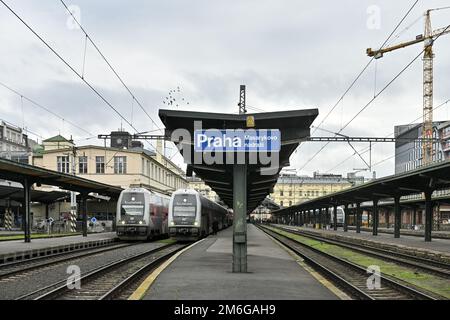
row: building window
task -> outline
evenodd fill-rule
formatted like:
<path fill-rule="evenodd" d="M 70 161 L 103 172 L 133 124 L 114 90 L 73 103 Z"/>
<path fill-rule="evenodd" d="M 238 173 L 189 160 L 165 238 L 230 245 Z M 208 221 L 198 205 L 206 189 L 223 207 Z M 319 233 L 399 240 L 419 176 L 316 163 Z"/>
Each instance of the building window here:
<path fill-rule="evenodd" d="M 87 174 L 88 172 L 88 165 L 87 156 L 80 156 L 79 159 L 79 173 L 82 174 Z"/>
<path fill-rule="evenodd" d="M 283 201 L 280 201 L 280 206 L 283 206 Z"/>
<path fill-rule="evenodd" d="M 280 196 L 283 196 L 283 190 L 280 191 Z"/>
<path fill-rule="evenodd" d="M 126 169 L 126 156 L 115 156 L 114 159 L 114 173 L 117 174 L 126 174 L 127 170 Z"/>
<path fill-rule="evenodd" d="M 99 174 L 104 174 L 105 172 L 105 167 L 104 156 L 96 156 L 96 173 Z"/>
<path fill-rule="evenodd" d="M 150 161 L 148 160 L 146 160 L 147 170 L 147 176 L 150 176 Z"/>
<path fill-rule="evenodd" d="M 145 159 L 143 158 L 141 158 L 141 174 L 144 175 L 145 175 Z"/>
<path fill-rule="evenodd" d="M 289 201 L 289 206 L 292 206 L 292 201 Z"/>
<path fill-rule="evenodd" d="M 60 172 L 65 173 L 69 173 L 69 156 L 57 156 L 57 171 Z"/>
<path fill-rule="evenodd" d="M 289 191 L 289 196 L 292 196 L 292 191 Z"/>

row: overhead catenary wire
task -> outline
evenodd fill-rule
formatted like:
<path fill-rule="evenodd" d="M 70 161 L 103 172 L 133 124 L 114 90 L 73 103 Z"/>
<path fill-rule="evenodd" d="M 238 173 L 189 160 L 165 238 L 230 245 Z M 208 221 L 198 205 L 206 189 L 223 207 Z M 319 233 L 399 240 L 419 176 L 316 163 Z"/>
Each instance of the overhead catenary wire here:
<path fill-rule="evenodd" d="M 406 66 L 402 68 L 400 72 L 399 72 L 372 98 L 343 126 L 341 128 L 337 133 L 341 132 L 346 128 L 365 110 L 371 105 L 376 98 L 380 95 L 396 80 L 423 54 L 425 48 L 423 48 L 418 55 L 413 58 Z M 313 160 L 330 142 L 328 142 L 322 146 L 300 169 L 301 170 Z M 435 41 L 450 28 L 449 24 L 444 30 L 437 35 L 434 40 Z"/>
<path fill-rule="evenodd" d="M 369 61 L 358 74 L 356 78 L 355 78 L 326 115 L 316 127 L 311 134 L 315 133 L 318 127 L 320 127 L 335 109 L 339 105 L 361 77 L 368 68 L 373 61 L 375 57 L 372 57 Z M 396 31 L 413 9 L 417 4 L 419 0 L 416 0 L 411 6 L 392 31 L 385 40 L 380 47 L 381 50 L 385 46 Z M 300 169 L 301 170 L 308 165 L 327 145 L 328 147 L 329 142 L 327 142 L 303 165 Z M 302 147 L 302 143 L 301 145 L 296 149 L 300 149 Z"/>
<path fill-rule="evenodd" d="M 60 60 L 81 80 L 110 108 L 126 123 L 136 132 L 140 132 L 131 123 L 131 122 L 122 115 L 115 106 L 110 103 L 91 83 L 81 76 L 81 74 L 71 65 L 51 46 L 29 25 L 10 7 L 6 4 L 4 0 L 0 0 L 1 3 L 24 25 Z M 158 153 L 162 155 L 152 144 L 147 141 L 155 150 Z"/>
<path fill-rule="evenodd" d="M 95 49 L 111 70 L 120 82 L 139 106 L 146 115 L 156 127 L 161 131 L 162 130 L 153 119 L 145 109 L 141 103 L 136 96 L 111 64 L 109 61 L 93 40 L 92 38 L 70 10 L 64 1 L 60 0 L 61 3 L 65 8 L 75 22 L 80 28 L 85 35 L 86 39 L 92 44 Z"/>
<path fill-rule="evenodd" d="M 326 171 L 326 173 L 332 172 L 334 170 L 339 167 L 357 154 L 354 153 L 339 163 L 337 165 Z M 436 106 L 430 111 L 428 112 L 432 112 L 442 107 L 442 106 L 447 105 L 450 101 L 450 99 L 447 99 L 447 100 Z M 423 114 L 415 119 L 406 124 L 407 126 L 413 124 L 417 121 L 423 118 Z M 369 147 L 365 147 L 358 151 L 361 155 L 366 153 L 369 152 Z M 394 135 L 394 133 L 390 133 L 384 137 L 388 137 Z M 372 148 L 376 143 L 378 142 L 374 142 L 373 144 L 372 142 Z M 393 157 L 391 156 L 390 155 L 389 159 Z M 387 157 L 386 160 L 388 160 Z M 373 164 L 372 167 L 374 166 Z"/>
<path fill-rule="evenodd" d="M 372 57 L 369 61 L 358 74 L 356 78 L 353 80 L 349 86 L 340 97 L 330 110 L 326 115 L 316 127 L 316 128 L 320 127 L 329 116 L 344 98 L 357 82 L 367 69 L 373 61 L 375 57 Z M 419 0 L 416 0 L 398 23 L 393 30 L 382 44 L 380 47 L 381 50 L 387 44 L 389 40 L 394 34 L 399 27 L 417 4 Z M 316 130 L 315 130 L 311 133 L 314 134 Z"/>
<path fill-rule="evenodd" d="M 14 89 L 0 81 L 0 85 L 18 96 L 23 100 L 25 100 L 29 102 L 39 108 L 68 123 L 74 127 L 88 134 L 89 135 L 94 137 L 95 135 L 90 132 L 82 127 L 69 120 L 53 111 L 49 108 L 24 95 L 24 94 Z"/>
<path fill-rule="evenodd" d="M 41 135 L 33 131 L 28 128 L 26 128 L 27 132 L 27 133 L 31 133 L 33 135 L 42 139 L 43 139 L 45 138 Z M 9 125 L 14 127 L 18 127 L 19 129 L 20 125 L 19 127 L 18 125 L 4 119 L 1 119 L 1 121 L 2 121 Z"/>

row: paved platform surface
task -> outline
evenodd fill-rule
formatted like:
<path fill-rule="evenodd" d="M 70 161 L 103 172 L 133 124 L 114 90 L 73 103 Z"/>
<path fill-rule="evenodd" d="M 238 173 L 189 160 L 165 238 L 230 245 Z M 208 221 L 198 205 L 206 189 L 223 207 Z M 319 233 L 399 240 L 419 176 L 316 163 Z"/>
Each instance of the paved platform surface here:
<path fill-rule="evenodd" d="M 381 243 L 395 245 L 412 248 L 423 249 L 432 251 L 439 252 L 446 254 L 450 254 L 450 240 L 446 239 L 434 239 L 430 242 L 425 242 L 423 238 L 412 236 L 401 235 L 400 238 L 394 238 L 393 234 L 382 233 L 378 233 L 378 236 L 373 236 L 371 232 L 361 231 L 361 233 L 357 233 L 353 230 L 346 231 L 345 233 L 341 227 L 337 231 L 331 230 L 320 229 L 315 229 L 308 227 L 294 227 L 302 230 L 316 232 L 327 234 L 336 234 L 340 236 L 363 239 Z"/>
<path fill-rule="evenodd" d="M 422 230 L 400 229 L 401 235 L 403 235 L 420 237 L 424 238 L 424 230 L 423 230 Z M 450 239 L 450 231 L 432 231 L 432 238 L 437 238 Z M 394 232 L 394 228 L 379 227 L 378 229 L 378 233 L 386 233 L 393 234 Z M 361 227 L 361 231 L 366 231 L 371 233 L 373 228 L 369 227 Z M 356 226 L 349 226 L 349 230 L 356 230 Z"/>
<path fill-rule="evenodd" d="M 86 237 L 79 235 L 75 236 L 59 237 L 51 238 L 35 239 L 31 239 L 31 243 L 26 243 L 22 240 L 0 241 L 0 256 L 15 253 L 32 251 L 33 250 L 40 250 L 44 249 L 70 245 L 75 244 L 83 243 L 93 241 L 97 241 L 108 240 L 113 239 L 117 237 L 115 232 L 108 232 L 106 233 L 98 233 L 90 234 Z"/>
<path fill-rule="evenodd" d="M 307 271 L 295 261 L 291 255 L 253 225 L 248 224 L 248 273 L 232 273 L 232 227 L 207 238 L 202 242 L 183 253 L 159 275 L 143 298 L 147 300 L 174 299 L 199 300 L 243 300 L 256 299 L 260 300 L 293 299 L 339 299 L 336 295 L 318 281 Z"/>

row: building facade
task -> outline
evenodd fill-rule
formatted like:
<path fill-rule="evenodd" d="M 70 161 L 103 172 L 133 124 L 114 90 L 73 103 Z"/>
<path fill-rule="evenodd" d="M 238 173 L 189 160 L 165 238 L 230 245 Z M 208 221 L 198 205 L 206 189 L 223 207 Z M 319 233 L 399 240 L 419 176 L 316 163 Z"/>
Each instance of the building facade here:
<path fill-rule="evenodd" d="M 18 161 L 24 163 L 28 163 L 28 157 L 30 149 L 27 135 L 23 132 L 22 128 L 9 124 L 1 120 L 0 125 L 0 157 L 15 161 Z"/>
<path fill-rule="evenodd" d="M 395 137 L 400 139 L 395 142 L 395 173 L 397 174 L 416 169 L 422 166 L 422 142 L 413 139 L 422 138 L 422 124 L 414 124 L 410 125 L 402 125 L 394 127 Z M 450 158 L 450 121 L 442 121 L 438 122 L 433 122 L 433 138 L 440 139 L 433 143 L 433 147 L 432 162 L 438 162 L 446 160 Z"/>
<path fill-rule="evenodd" d="M 191 176 L 193 177 L 187 177 L 188 185 L 189 189 L 194 189 L 205 197 L 212 201 L 218 202 L 221 200 L 220 199 L 216 192 L 213 191 L 209 186 L 204 183 L 204 181 L 199 178 L 195 176 Z"/>
<path fill-rule="evenodd" d="M 350 178 L 345 178 L 340 175 L 314 173 L 313 177 L 307 176 L 300 176 L 293 174 L 284 174 L 280 176 L 274 188 L 274 192 L 270 196 L 273 201 L 282 207 L 286 207 L 332 193 L 348 188 L 354 185 L 355 181 Z M 360 181 L 362 177 L 358 177 L 357 181 Z"/>
<path fill-rule="evenodd" d="M 186 188 L 188 184 L 183 171 L 163 155 L 161 141 L 157 145 L 157 152 L 144 149 L 140 143 L 136 143 L 131 147 L 126 140 L 121 140 L 127 145 L 120 145 L 117 141 L 112 142 L 113 147 L 104 147 L 91 145 L 77 146 L 70 140 L 59 135 L 43 141 L 41 149 L 37 150 L 29 162 L 34 165 L 64 173 L 75 175 L 92 180 L 124 188 L 131 187 L 144 187 L 157 192 L 169 194 L 180 188 Z"/>

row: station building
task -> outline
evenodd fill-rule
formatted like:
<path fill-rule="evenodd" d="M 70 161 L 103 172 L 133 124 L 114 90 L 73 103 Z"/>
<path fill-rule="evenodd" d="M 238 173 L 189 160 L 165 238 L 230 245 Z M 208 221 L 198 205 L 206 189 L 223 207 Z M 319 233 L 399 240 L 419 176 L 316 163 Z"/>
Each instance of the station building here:
<path fill-rule="evenodd" d="M 413 139 L 422 138 L 422 123 L 416 123 L 418 124 L 400 125 L 394 127 L 395 138 L 403 138 L 395 142 L 395 174 L 406 172 L 422 167 L 422 142 Z M 433 143 L 433 147 L 432 162 L 435 163 L 445 161 L 450 159 L 450 121 L 435 121 L 433 124 L 433 138 L 440 139 Z M 434 208 L 433 221 L 434 228 L 437 230 L 450 230 L 450 206 L 443 203 L 437 203 Z M 413 211 L 409 208 L 405 208 L 402 214 L 402 225 L 408 229 L 414 226 Z M 417 214 L 416 225 L 422 225 L 423 220 L 424 208 L 419 208 Z M 432 197 L 443 197 L 450 196 L 450 190 L 441 190 L 434 193 Z M 423 199 L 423 195 L 419 194 L 405 197 L 408 200 L 412 200 Z M 392 212 L 387 212 L 388 215 L 392 215 Z"/>
<path fill-rule="evenodd" d="M 24 163 L 27 163 L 30 150 L 30 142 L 27 136 L 20 127 L 7 123 L 3 119 L 0 123 L 0 157 L 3 158 Z"/>
<path fill-rule="evenodd" d="M 395 138 L 401 138 L 395 142 L 395 174 L 397 174 L 416 169 L 422 166 L 422 142 L 413 139 L 422 138 L 422 125 L 420 122 L 419 124 L 401 125 L 394 127 Z M 440 139 L 433 143 L 433 147 L 432 162 L 440 162 L 450 159 L 450 121 L 437 121 L 433 123 L 433 138 Z"/>
<path fill-rule="evenodd" d="M 205 197 L 212 201 L 218 202 L 221 200 L 220 199 L 216 192 L 214 192 L 208 185 L 207 186 L 203 180 L 194 175 L 191 177 L 187 177 L 188 187 L 190 189 L 194 189 Z"/>
<path fill-rule="evenodd" d="M 48 169 L 81 177 L 99 182 L 124 188 L 133 187 L 144 187 L 156 192 L 169 195 L 174 191 L 180 188 L 188 188 L 185 172 L 164 155 L 163 142 L 158 140 L 155 151 L 145 149 L 140 141 L 132 141 L 132 137 L 128 132 L 117 131 L 111 133 L 111 145 L 106 147 L 91 145 L 76 146 L 72 140 L 59 135 L 44 140 L 41 145 L 34 146 L 32 154 L 26 156 L 29 164 Z M 57 221 L 69 220 L 71 207 L 70 202 L 70 193 L 66 192 L 65 196 L 50 204 L 32 203 L 33 226 L 35 227 L 44 219 L 50 217 Z M 116 202 L 100 196 L 93 195 L 88 202 L 88 216 L 94 216 L 100 221 L 113 221 L 116 209 Z M 51 186 L 35 185 L 34 190 L 54 192 L 62 190 Z M 20 227 L 20 220 L 16 227 Z"/>
<path fill-rule="evenodd" d="M 271 199 L 277 204 L 282 207 L 286 207 L 332 193 L 343 190 L 357 184 L 364 182 L 364 177 L 359 177 L 352 175 L 345 178 L 341 175 L 331 174 L 320 174 L 316 172 L 312 176 L 300 176 L 293 174 L 284 174 L 280 175 L 272 193 L 270 195 Z"/>

